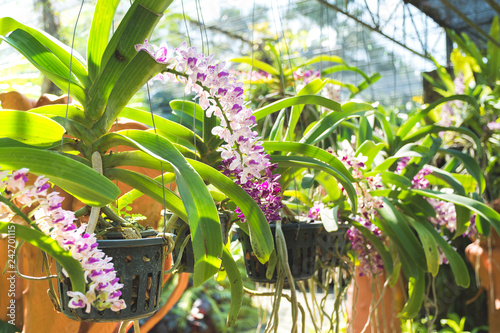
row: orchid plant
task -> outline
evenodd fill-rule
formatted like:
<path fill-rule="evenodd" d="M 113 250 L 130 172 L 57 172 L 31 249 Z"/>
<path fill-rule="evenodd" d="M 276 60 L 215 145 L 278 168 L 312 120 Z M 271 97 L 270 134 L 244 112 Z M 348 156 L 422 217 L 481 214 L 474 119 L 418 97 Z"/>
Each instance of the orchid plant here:
<path fill-rule="evenodd" d="M 3 124 L 0 137 L 0 165 L 3 170 L 27 168 L 35 175 L 44 175 L 56 186 L 63 189 L 87 205 L 97 208 L 111 204 L 118 199 L 119 190 L 110 179 L 122 181 L 163 204 L 189 224 L 194 246 L 195 265 L 194 284 L 199 285 L 219 271 L 222 262 L 230 279 L 234 297 L 230 321 L 234 322 L 239 308 L 241 277 L 228 250 L 223 246 L 217 208 L 203 179 L 226 194 L 235 202 L 245 216 L 256 254 L 265 263 L 273 251 L 273 243 L 267 220 L 259 207 L 244 190 L 216 169 L 203 162 L 201 157 L 218 160 L 221 154 L 217 149 L 223 141 L 212 134 L 212 128 L 216 127 L 215 117 L 206 117 L 206 134 L 203 139 L 181 125 L 140 110 L 126 107 L 129 100 L 147 81 L 167 68 L 166 64 L 151 57 L 149 53 L 135 48 L 147 38 L 171 1 L 157 1 L 141 0 L 134 2 L 109 40 L 114 13 L 118 5 L 117 1 L 100 0 L 96 5 L 93 22 L 89 36 L 86 60 L 78 53 L 42 31 L 29 27 L 10 18 L 0 18 L 0 37 L 20 52 L 36 67 L 62 90 L 72 96 L 78 102 L 74 105 L 54 105 L 33 109 L 28 112 L 2 110 L 0 114 Z M 16 237 L 32 242 L 61 262 L 72 281 L 73 291 L 86 295 L 89 287 L 83 282 L 88 278 L 81 269 L 76 269 L 75 262 L 60 255 L 64 252 L 59 244 L 54 244 L 42 234 L 18 226 Z M 266 165 L 265 155 L 255 142 L 234 146 L 234 139 L 219 133 L 229 141 L 225 151 L 240 150 L 236 156 L 243 162 L 243 177 L 256 176 Z M 130 130 L 113 133 L 107 133 L 119 115 L 156 127 L 157 134 L 147 131 Z M 128 165 L 138 165 L 166 172 L 165 178 L 153 179 L 142 174 L 119 168 Z M 109 149 L 117 145 L 124 145 L 136 149 L 125 153 L 109 154 Z M 178 194 L 162 186 L 170 180 L 177 183 Z M 13 222 L 1 222 L 2 232 L 6 232 Z M 258 158 L 261 164 L 257 170 L 252 164 Z M 230 91 L 237 99 L 238 89 Z M 82 237 L 87 237 L 82 229 L 78 229 Z"/>
<path fill-rule="evenodd" d="M 75 104 L 43 106 L 29 111 L 0 110 L 0 118 L 3 124 L 0 134 L 0 167 L 4 170 L 29 169 L 32 174 L 43 175 L 55 186 L 64 190 L 91 207 L 95 217 L 103 214 L 122 223 L 109 208 L 118 199 L 118 207 L 143 194 L 159 202 L 189 225 L 193 242 L 195 263 L 193 279 L 195 285 L 200 285 L 224 267 L 230 282 L 232 297 L 228 326 L 236 320 L 242 296 L 241 276 L 227 247 L 223 244 L 216 202 L 230 200 L 237 208 L 240 227 L 249 234 L 254 252 L 260 261 L 267 262 L 274 253 L 274 244 L 268 222 L 279 217 L 277 211 L 281 204 L 276 166 L 315 164 L 347 187 L 351 201 L 356 200 L 347 170 L 334 168 L 340 163 L 321 153 L 317 161 L 315 148 L 307 145 L 264 145 L 254 128 L 257 121 L 284 107 L 298 107 L 305 103 L 315 103 L 342 117 L 340 104 L 310 93 L 253 111 L 244 105 L 242 84 L 211 56 L 206 56 L 183 44 L 171 52 L 164 46 L 156 48 L 148 44 L 147 39 L 171 0 L 156 1 L 140 0 L 134 2 L 109 39 L 112 23 L 118 1 L 99 0 L 96 5 L 93 22 L 89 34 L 86 59 L 77 52 L 44 32 L 8 18 L 0 18 L 0 38 L 20 52 L 38 69 L 61 89 L 76 100 Z M 177 123 L 126 105 L 136 92 L 152 78 L 177 81 L 186 85 L 186 91 L 197 93 L 196 102 L 172 101 L 177 109 L 190 114 L 201 122 L 201 135 Z M 54 243 L 40 231 L 17 225 L 16 238 L 34 243 L 61 263 L 71 280 L 76 304 L 87 307 L 88 303 L 96 305 L 93 298 L 94 286 L 88 284 L 91 273 L 85 275 L 78 260 L 64 257 L 67 244 Z M 151 126 L 151 131 L 127 130 L 109 133 L 118 116 L 123 117 Z M 163 171 L 163 175 L 155 179 L 122 167 L 137 166 Z M 271 157 L 267 152 L 279 150 L 293 153 L 306 148 L 306 160 L 294 160 L 292 155 Z M 135 189 L 120 198 L 118 187 L 110 180 L 118 180 Z M 80 226 L 75 232 L 82 237 L 94 240 L 91 228 L 84 232 Z M 112 153 L 110 149 L 118 145 L 131 147 L 132 151 Z M 0 230 L 6 233 L 13 221 L 1 221 Z M 164 185 L 175 181 L 178 193 L 172 191 Z"/>
<path fill-rule="evenodd" d="M 425 77 L 432 85 L 435 91 L 445 97 L 449 97 L 456 94 L 461 94 L 470 97 L 480 108 L 474 107 L 475 104 L 449 101 L 440 108 L 429 115 L 430 121 L 440 125 L 447 124 L 454 126 L 462 126 L 474 132 L 480 139 L 482 149 L 478 149 L 472 145 L 460 135 L 442 137 L 448 146 L 458 147 L 478 160 L 485 177 L 487 185 L 484 194 L 484 201 L 491 202 L 500 196 L 499 188 L 500 180 L 500 170 L 498 158 L 498 144 L 500 129 L 500 115 L 498 106 L 499 94 L 497 82 L 499 78 L 499 47 L 492 42 L 488 42 L 485 52 L 480 51 L 477 45 L 465 34 L 460 35 L 449 30 L 448 33 L 457 46 L 452 52 L 450 58 L 453 65 L 453 76 L 448 73 L 444 67 L 435 62 L 437 68 L 438 78 Z M 491 37 L 497 39 L 500 29 L 499 18 L 495 17 L 491 25 L 490 32 Z M 452 168 L 451 163 L 448 168 Z"/>
<path fill-rule="evenodd" d="M 40 176 L 36 179 L 33 185 L 28 185 L 28 179 L 26 175 L 30 170 L 24 168 L 11 172 L 3 171 L 0 175 L 0 187 L 3 195 L 0 204 L 2 223 L 10 224 L 15 217 L 19 217 L 32 226 L 35 230 L 25 231 L 28 235 L 26 240 L 35 243 L 37 233 L 42 233 L 56 241 L 61 248 L 71 253 L 71 257 L 80 263 L 84 273 L 85 293 L 77 290 L 67 292 L 71 299 L 68 305 L 71 308 L 84 308 L 87 313 L 92 305 L 100 311 L 109 308 L 113 311 L 119 311 L 126 307 L 125 301 L 120 298 L 123 285 L 119 283 L 111 258 L 107 256 L 98 248 L 95 235 L 85 232 L 86 224 L 77 227 L 74 222 L 76 218 L 74 212 L 62 209 L 61 204 L 64 199 L 56 192 L 46 193 L 50 186 L 47 178 Z M 74 269 L 66 256 L 60 253 L 54 257 L 58 258 L 66 269 Z M 23 208 L 36 206 L 30 214 L 33 220 L 22 211 Z M 25 227 L 17 226 L 22 234 Z M 19 209 L 13 202 L 22 205 Z M 47 245 L 51 245 L 49 241 Z"/>

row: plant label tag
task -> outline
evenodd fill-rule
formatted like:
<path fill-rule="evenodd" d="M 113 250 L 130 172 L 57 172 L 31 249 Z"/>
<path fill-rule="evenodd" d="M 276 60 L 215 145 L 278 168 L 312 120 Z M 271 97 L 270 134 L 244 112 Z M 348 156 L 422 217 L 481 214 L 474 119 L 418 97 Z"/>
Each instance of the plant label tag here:
<path fill-rule="evenodd" d="M 337 206 L 332 208 L 324 207 L 320 209 L 320 214 L 324 227 L 327 232 L 331 232 L 336 231 L 338 230 L 337 213 L 338 208 Z"/>

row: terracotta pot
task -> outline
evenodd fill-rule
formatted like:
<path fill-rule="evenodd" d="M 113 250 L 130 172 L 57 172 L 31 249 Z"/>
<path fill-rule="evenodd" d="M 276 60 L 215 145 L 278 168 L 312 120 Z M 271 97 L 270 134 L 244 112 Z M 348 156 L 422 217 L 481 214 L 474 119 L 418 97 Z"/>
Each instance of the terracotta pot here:
<path fill-rule="evenodd" d="M 489 332 L 493 333 L 500 332 L 500 238 L 493 228 L 488 238 L 479 239 L 467 246 L 465 251 L 467 258 L 478 274 L 482 286 L 488 294 L 488 316 Z M 491 205 L 496 211 L 500 213 L 500 198 L 497 198 Z"/>
<path fill-rule="evenodd" d="M 404 303 L 404 298 L 403 289 L 399 284 L 392 288 L 387 287 L 381 300 L 370 318 L 371 306 L 377 303 L 381 295 L 378 290 L 382 289 L 386 278 L 384 273 L 375 277 L 363 276 L 359 276 L 359 272 L 356 271 L 355 277 L 348 289 L 347 298 L 347 308 L 349 320 L 348 333 L 359 333 L 363 331 L 365 326 L 368 325 L 364 332 L 371 333 L 394 333 L 401 332 L 401 323 L 396 315 L 402 310 Z M 372 287 L 376 290 L 375 294 L 372 293 Z"/>

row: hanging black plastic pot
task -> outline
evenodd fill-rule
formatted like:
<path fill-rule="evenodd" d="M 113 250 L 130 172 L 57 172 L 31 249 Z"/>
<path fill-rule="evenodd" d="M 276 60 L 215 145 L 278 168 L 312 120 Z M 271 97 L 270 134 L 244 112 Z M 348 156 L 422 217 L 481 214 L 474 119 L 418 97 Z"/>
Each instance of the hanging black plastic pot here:
<path fill-rule="evenodd" d="M 323 229 L 322 223 L 314 222 L 316 223 L 293 223 L 283 224 L 282 228 L 287 247 L 288 257 L 288 261 L 294 280 L 300 280 L 310 279 L 314 274 L 317 255 L 317 239 Z M 249 237 L 242 229 L 237 229 L 238 236 L 243 248 L 245 266 L 248 277 L 253 281 L 258 282 L 275 283 L 277 280 L 277 272 L 276 269 L 272 278 L 267 280 L 266 274 L 268 263 L 264 264 L 260 263 L 252 250 Z M 274 238 L 276 228 L 276 224 L 269 224 Z"/>
<path fill-rule="evenodd" d="M 175 223 L 171 231 L 173 233 L 176 235 L 176 239 L 173 251 L 172 252 L 173 260 L 175 263 L 177 258 L 181 252 L 181 248 L 182 244 L 186 238 L 190 233 L 190 229 L 187 223 L 180 219 L 178 219 Z M 194 272 L 194 256 L 191 238 L 184 249 L 178 268 L 177 268 L 179 272 L 192 273 Z M 228 242 L 227 241 L 227 234 L 228 224 L 231 217 L 225 212 L 219 212 L 219 216 L 221 227 L 222 234 L 224 243 Z"/>
<path fill-rule="evenodd" d="M 164 266 L 165 251 L 166 241 L 160 237 L 137 239 L 128 239 L 98 240 L 98 246 L 107 256 L 111 257 L 120 282 L 124 286 L 121 290 L 122 294 L 121 298 L 125 301 L 127 307 L 121 311 L 115 312 L 109 309 L 100 312 L 92 306 L 90 313 L 86 313 L 84 309 L 73 309 L 68 307 L 70 299 L 66 293 L 72 290 L 70 280 L 63 274 L 60 266 L 57 267 L 58 274 L 59 292 L 61 307 L 61 312 L 71 319 L 80 321 L 95 322 L 115 322 L 138 319 L 150 316 L 159 309 Z"/>
<path fill-rule="evenodd" d="M 349 223 L 339 223 L 338 228 L 336 231 L 329 232 L 324 229 L 321 232 L 317 240 L 318 248 L 318 258 L 324 266 L 334 267 L 338 267 L 342 262 L 342 257 L 343 257 L 347 239 L 347 232 L 351 226 Z"/>

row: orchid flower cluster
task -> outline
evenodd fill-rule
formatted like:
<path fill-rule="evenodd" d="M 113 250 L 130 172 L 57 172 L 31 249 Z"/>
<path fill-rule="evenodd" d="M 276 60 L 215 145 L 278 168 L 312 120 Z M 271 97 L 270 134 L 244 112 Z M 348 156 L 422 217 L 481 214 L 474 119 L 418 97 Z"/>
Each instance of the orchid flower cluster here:
<path fill-rule="evenodd" d="M 50 186 L 48 179 L 41 176 L 36 179 L 33 185 L 27 185 L 28 180 L 27 175 L 28 169 L 24 168 L 12 172 L 6 171 L 0 172 L 0 191 L 7 187 L 13 192 L 11 200 L 15 200 L 23 206 L 30 207 L 35 204 L 33 215 L 37 226 L 42 232 L 56 240 L 61 247 L 70 252 L 74 259 L 80 263 L 84 271 L 86 284 L 86 293 L 68 291 L 68 294 L 71 298 L 68 305 L 71 308 L 85 308 L 86 313 L 90 312 L 91 305 L 100 311 L 109 308 L 113 311 L 119 311 L 126 308 L 125 300 L 120 299 L 123 284 L 119 284 L 119 279 L 116 275 L 111 257 L 106 256 L 99 248 L 94 234 L 85 233 L 86 223 L 78 227 L 73 223 L 76 219 L 74 213 L 63 209 L 62 204 L 63 198 L 56 192 L 46 193 Z M 5 204 L 0 203 L 0 219 L 9 221 L 14 215 Z"/>
<path fill-rule="evenodd" d="M 277 168 L 277 164 L 271 164 L 259 181 L 254 181 L 248 180 L 244 183 L 242 183 L 237 171 L 231 170 L 229 168 L 231 161 L 229 160 L 224 160 L 220 168 L 226 176 L 230 177 L 232 176 L 236 178 L 235 183 L 241 186 L 254 200 L 259 205 L 269 223 L 280 219 L 279 211 L 282 207 L 281 196 L 281 186 L 279 182 L 281 175 L 272 173 L 273 170 Z M 242 223 L 246 222 L 246 218 L 238 206 L 235 211 Z"/>
<path fill-rule="evenodd" d="M 181 44 L 179 48 L 174 49 L 174 55 L 168 58 L 166 46 L 157 47 L 149 44 L 147 39 L 144 44 L 136 45 L 136 51 L 147 51 L 157 62 L 165 64 L 167 68 L 165 72 L 156 76 L 159 80 L 185 83 L 185 93 L 195 93 L 201 107 L 206 110 L 206 117 L 217 116 L 220 121 L 220 125 L 213 128 L 211 133 L 223 139 L 226 143 L 217 149 L 222 155 L 224 172 L 235 177 L 235 181 L 245 189 L 260 205 L 270 222 L 280 218 L 276 210 L 282 207 L 280 193 L 279 176 L 271 173 L 277 166 L 270 163 L 270 156 L 265 152 L 257 132 L 253 129 L 256 125 L 256 120 L 251 109 L 244 106 L 243 83 L 238 81 L 236 76 L 224 69 L 225 62 L 215 62 L 212 55 L 208 57 L 200 53 L 193 47 L 187 47 L 186 43 Z M 240 216 L 244 222 L 243 214 L 238 210 Z"/>
<path fill-rule="evenodd" d="M 351 217 L 369 230 L 377 237 L 382 238 L 381 230 L 370 221 L 378 214 L 377 209 L 382 207 L 383 203 L 381 198 L 371 196 L 370 191 L 383 187 L 382 180 L 380 175 L 365 177 L 362 171 L 366 166 L 367 157 L 360 155 L 356 156 L 352 148 L 349 143 L 344 142 L 344 148 L 336 152 L 331 148 L 327 150 L 338 158 L 344 165 L 347 169 L 351 170 L 353 177 L 359 181 L 353 184 L 356 190 L 358 199 L 357 214 Z M 356 251 L 358 259 L 360 262 L 359 268 L 361 276 L 366 275 L 370 276 L 378 274 L 382 272 L 384 266 L 383 261 L 380 255 L 375 249 L 372 243 L 366 239 L 358 229 L 353 227 L 348 231 L 347 236 L 351 244 L 352 249 Z M 321 203 L 316 203 L 309 212 L 309 216 L 317 216 L 321 207 Z"/>
<path fill-rule="evenodd" d="M 149 44 L 147 39 L 144 44 L 136 45 L 136 51 L 146 51 L 159 63 L 165 64 L 167 68 L 163 74 L 158 74 L 155 78 L 160 80 L 185 83 L 185 94 L 195 93 L 201 107 L 206 110 L 207 117 L 214 115 L 220 119 L 220 125 L 212 128 L 212 134 L 217 135 L 227 143 L 218 148 L 223 160 L 230 160 L 229 170 L 238 171 L 238 176 L 242 184 L 252 179 L 259 179 L 264 171 L 269 168 L 271 164 L 268 156 L 265 152 L 257 132 L 252 129 L 256 126 L 256 120 L 251 109 L 244 106 L 243 83 L 237 81 L 236 77 L 224 69 L 225 62 L 214 62 L 213 55 L 207 56 L 198 52 L 195 47 L 188 47 L 185 42 L 175 49 L 173 56 L 167 57 L 167 46 L 156 47 Z"/>

